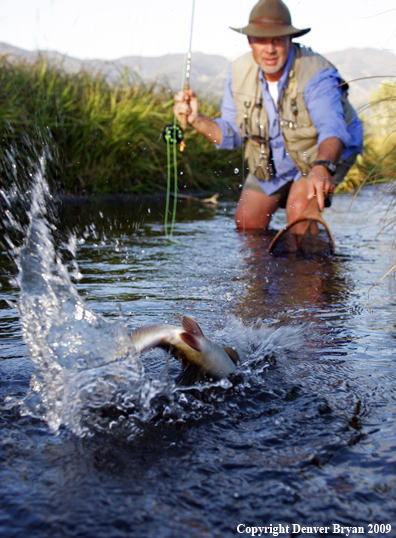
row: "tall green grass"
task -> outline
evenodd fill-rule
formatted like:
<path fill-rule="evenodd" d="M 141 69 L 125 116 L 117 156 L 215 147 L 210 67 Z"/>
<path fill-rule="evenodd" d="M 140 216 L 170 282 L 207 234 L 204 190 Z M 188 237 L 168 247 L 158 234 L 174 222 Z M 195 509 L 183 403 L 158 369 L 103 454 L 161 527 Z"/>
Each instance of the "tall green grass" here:
<path fill-rule="evenodd" d="M 363 156 L 359 156 L 356 163 L 339 187 L 338 191 L 352 191 L 365 184 L 370 183 L 396 182 L 396 81 L 385 81 L 380 86 L 377 91 L 373 92 L 369 102 L 359 114 L 364 126 L 364 147 Z"/>
<path fill-rule="evenodd" d="M 132 74 L 125 72 L 115 84 L 109 84 L 104 77 L 87 73 L 67 74 L 60 66 L 52 65 L 43 58 L 34 64 L 10 64 L 5 57 L 0 60 L 0 127 L 1 131 L 0 160 L 2 164 L 0 175 L 3 182 L 13 182 L 17 172 L 26 172 L 44 149 L 52 157 L 47 160 L 47 176 L 52 186 L 69 193 L 84 192 L 103 194 L 125 192 L 152 193 L 164 191 L 166 187 L 166 145 L 161 136 L 164 125 L 173 122 L 172 108 L 173 95 L 168 88 L 144 84 Z M 182 187 L 193 189 L 215 190 L 229 188 L 236 189 L 241 179 L 234 173 L 235 163 L 240 161 L 240 153 L 218 151 L 204 138 L 189 130 L 186 134 L 187 148 L 182 155 L 178 150 L 178 165 Z M 206 99 L 201 106 L 202 113 L 214 118 L 219 104 Z"/>

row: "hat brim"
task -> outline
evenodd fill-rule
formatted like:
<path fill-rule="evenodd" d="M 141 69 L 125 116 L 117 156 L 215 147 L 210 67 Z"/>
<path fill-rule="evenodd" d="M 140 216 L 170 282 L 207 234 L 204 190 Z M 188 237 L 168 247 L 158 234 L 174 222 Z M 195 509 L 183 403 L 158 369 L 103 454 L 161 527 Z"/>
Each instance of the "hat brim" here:
<path fill-rule="evenodd" d="M 257 24 L 251 23 L 245 27 L 241 28 L 229 28 L 235 31 L 244 34 L 250 37 L 277 37 L 284 36 L 299 37 L 304 35 L 311 31 L 311 28 L 301 29 L 297 29 L 290 25 L 278 26 L 265 26 Z"/>

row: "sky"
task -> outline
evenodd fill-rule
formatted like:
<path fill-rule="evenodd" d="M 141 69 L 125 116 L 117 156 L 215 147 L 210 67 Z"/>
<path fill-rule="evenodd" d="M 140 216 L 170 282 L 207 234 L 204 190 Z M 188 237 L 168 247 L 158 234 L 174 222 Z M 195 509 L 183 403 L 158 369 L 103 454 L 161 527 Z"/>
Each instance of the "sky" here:
<path fill-rule="evenodd" d="M 159 56 L 170 53 L 187 53 L 189 49 L 193 0 L 0 0 L 0 41 L 28 50 L 53 50 L 81 59 L 99 59 L 110 60 L 132 55 L 143 56 Z M 312 32 L 297 40 L 320 53 L 344 50 L 351 47 L 362 48 L 367 47 L 391 51 L 396 54 L 396 0 L 285 0 L 291 13 L 294 26 L 298 28 L 312 27 Z M 245 26 L 248 22 L 250 11 L 256 2 L 244 0 L 195 0 L 195 6 L 192 37 L 192 52 L 200 52 L 234 58 L 248 49 L 246 37 L 228 28 Z"/>

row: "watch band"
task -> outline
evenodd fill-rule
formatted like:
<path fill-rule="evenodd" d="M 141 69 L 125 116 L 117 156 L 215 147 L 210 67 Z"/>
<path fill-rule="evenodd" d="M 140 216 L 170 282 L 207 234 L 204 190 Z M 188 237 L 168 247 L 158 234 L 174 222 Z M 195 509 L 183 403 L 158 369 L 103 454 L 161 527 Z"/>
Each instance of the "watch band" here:
<path fill-rule="evenodd" d="M 336 167 L 333 162 L 326 160 L 319 160 L 315 162 L 313 166 L 317 165 L 321 165 L 327 168 L 327 169 L 332 176 L 334 175 L 336 171 Z"/>

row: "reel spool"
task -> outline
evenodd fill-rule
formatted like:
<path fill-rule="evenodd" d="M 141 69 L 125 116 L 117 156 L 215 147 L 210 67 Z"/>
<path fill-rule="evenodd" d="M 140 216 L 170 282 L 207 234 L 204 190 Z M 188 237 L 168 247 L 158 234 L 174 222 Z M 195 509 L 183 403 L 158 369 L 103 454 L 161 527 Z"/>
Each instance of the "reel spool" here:
<path fill-rule="evenodd" d="M 179 144 L 183 141 L 184 135 L 182 128 L 179 126 L 174 124 L 170 124 L 165 126 L 163 130 L 162 135 L 167 143 L 174 144 Z"/>

